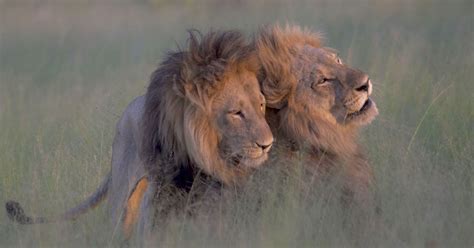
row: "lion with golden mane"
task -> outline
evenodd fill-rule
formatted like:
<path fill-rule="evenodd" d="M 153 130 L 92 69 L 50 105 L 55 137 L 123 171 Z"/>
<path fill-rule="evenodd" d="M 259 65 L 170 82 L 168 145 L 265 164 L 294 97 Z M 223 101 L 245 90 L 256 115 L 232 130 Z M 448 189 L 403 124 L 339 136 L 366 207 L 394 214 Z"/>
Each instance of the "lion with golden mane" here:
<path fill-rule="evenodd" d="M 324 175 L 331 171 L 343 172 L 344 190 L 349 199 L 355 199 L 365 201 L 368 195 L 368 190 L 373 181 L 373 173 L 357 142 L 357 134 L 360 128 L 370 123 L 378 113 L 375 103 L 370 98 L 372 91 L 372 84 L 367 74 L 343 63 L 334 50 L 323 46 L 320 35 L 295 25 L 283 27 L 277 25 L 261 29 L 255 39 L 258 54 L 262 67 L 262 72 L 259 77 L 262 91 L 267 101 L 267 120 L 278 142 L 270 157 L 287 156 L 295 153 L 304 154 L 305 163 L 317 175 Z"/>
<path fill-rule="evenodd" d="M 242 34 L 236 31 L 210 32 L 204 36 L 195 31 L 190 31 L 188 50 L 169 53 L 167 57 L 153 74 L 146 94 L 137 98 L 130 103 L 117 124 L 113 147 L 111 171 L 97 191 L 83 203 L 61 215 L 53 218 L 27 217 L 18 203 L 11 201 L 6 204 L 7 211 L 11 219 L 23 224 L 29 224 L 73 219 L 96 205 L 107 196 L 113 224 L 122 223 L 125 236 L 129 237 L 139 220 L 142 226 L 153 222 L 153 216 L 148 215 L 155 210 L 149 210 L 154 200 L 164 194 L 185 195 L 193 188 L 194 192 L 212 192 L 212 188 L 238 184 L 265 161 L 273 141 L 273 136 L 265 120 L 265 99 L 260 90 L 256 75 L 259 69 L 259 63 L 253 46 L 248 44 Z M 199 195 L 194 194 L 185 198 L 199 199 Z M 199 191 L 194 190 L 201 187 Z"/>

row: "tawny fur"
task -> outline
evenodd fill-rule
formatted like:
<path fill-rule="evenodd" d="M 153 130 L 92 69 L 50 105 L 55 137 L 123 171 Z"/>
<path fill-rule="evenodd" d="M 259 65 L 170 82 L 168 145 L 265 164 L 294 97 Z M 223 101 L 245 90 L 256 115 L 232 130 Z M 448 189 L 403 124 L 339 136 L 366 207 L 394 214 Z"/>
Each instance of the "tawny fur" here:
<path fill-rule="evenodd" d="M 150 171 L 158 169 L 163 171 L 154 174 L 164 176 L 173 177 L 182 166 L 194 164 L 207 173 L 216 177 L 224 183 L 231 183 L 248 173 L 231 167 L 218 155 L 218 136 L 205 112 L 215 93 L 221 90 L 227 78 L 232 77 L 244 71 L 249 71 L 256 74 L 259 68 L 258 61 L 254 50 L 239 32 L 230 31 L 225 33 L 211 32 L 200 40 L 194 32 L 190 32 L 189 45 L 186 51 L 170 53 L 167 58 L 153 74 L 146 94 L 143 119 L 143 136 L 140 155 Z M 162 162 L 160 167 L 155 166 L 157 162 Z"/>
<path fill-rule="evenodd" d="M 320 77 L 317 73 L 331 72 L 335 75 L 343 75 L 337 80 L 344 84 L 346 88 L 356 87 L 353 82 L 359 82 L 367 75 L 340 63 L 336 58 L 327 71 L 318 66 L 319 56 L 323 56 L 322 60 L 327 61 L 334 53 L 334 49 L 323 47 L 320 34 L 307 30 L 295 25 L 288 25 L 284 27 L 275 25 L 261 29 L 256 36 L 255 41 L 262 70 L 259 79 L 263 93 L 267 100 L 267 120 L 278 142 L 269 157 L 287 156 L 295 153 L 304 154 L 304 162 L 310 170 L 319 175 L 331 173 L 336 173 L 344 175 L 345 189 L 349 195 L 362 201 L 368 197 L 369 189 L 373 182 L 373 173 L 357 141 L 357 135 L 360 125 L 340 123 L 339 118 L 329 111 L 318 106 L 318 98 L 326 98 L 334 109 L 340 108 L 346 120 L 350 109 L 342 109 L 344 104 L 348 102 L 355 106 L 355 98 L 350 98 L 351 94 L 357 95 L 358 91 L 345 91 L 335 87 L 327 86 L 315 86 Z M 363 120 L 368 123 L 377 113 L 375 103 L 368 114 L 374 115 Z M 311 99 L 308 94 L 313 94 L 312 86 L 319 91 L 314 93 L 319 95 Z M 365 92 L 367 98 L 370 93 Z"/>

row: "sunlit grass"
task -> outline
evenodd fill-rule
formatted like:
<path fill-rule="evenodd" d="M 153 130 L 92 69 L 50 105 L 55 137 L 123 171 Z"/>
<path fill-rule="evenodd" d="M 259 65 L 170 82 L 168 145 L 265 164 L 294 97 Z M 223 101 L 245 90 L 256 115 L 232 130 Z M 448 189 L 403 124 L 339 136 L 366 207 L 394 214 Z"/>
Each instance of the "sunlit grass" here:
<path fill-rule="evenodd" d="M 328 45 L 337 49 L 346 62 L 368 72 L 375 83 L 375 97 L 381 113 L 371 126 L 364 129 L 361 138 L 375 171 L 377 183 L 375 189 L 388 230 L 372 230 L 362 235 L 362 246 L 380 246 L 400 243 L 420 247 L 428 243 L 444 247 L 471 247 L 474 243 L 474 183 L 474 83 L 473 4 L 469 1 L 403 1 L 399 3 L 388 1 L 359 1 L 260 1 L 239 3 L 235 1 L 198 3 L 194 1 L 178 4 L 161 1 L 139 1 L 131 3 L 92 5 L 83 0 L 73 4 L 0 2 L 0 203 L 13 198 L 24 205 L 29 214 L 51 215 L 73 206 L 94 191 L 110 167 L 111 145 L 115 124 L 128 102 L 145 91 L 149 76 L 166 51 L 184 43 L 187 28 L 240 28 L 249 34 L 262 24 L 291 21 L 325 32 Z M 210 219 L 203 217 L 171 220 L 150 243 L 165 246 L 255 246 L 274 247 L 355 246 L 351 231 L 345 228 L 347 220 L 356 222 L 360 216 L 339 206 L 333 185 L 320 185 L 308 195 L 300 194 L 305 189 L 297 170 L 289 177 L 284 177 L 268 168 L 266 180 L 260 181 L 258 174 L 244 190 L 244 194 L 224 204 L 226 211 L 217 213 Z M 0 214 L 0 246 L 103 246 L 116 244 L 109 227 L 105 204 L 74 222 L 27 226 L 12 224 L 4 214 Z"/>

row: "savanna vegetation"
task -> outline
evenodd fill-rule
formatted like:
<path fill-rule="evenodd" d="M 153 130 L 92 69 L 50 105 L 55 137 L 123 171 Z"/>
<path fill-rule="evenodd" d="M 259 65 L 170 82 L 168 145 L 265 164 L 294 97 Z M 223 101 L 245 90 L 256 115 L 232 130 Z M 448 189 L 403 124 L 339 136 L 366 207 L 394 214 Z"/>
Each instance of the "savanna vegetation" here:
<path fill-rule="evenodd" d="M 316 183 L 309 185 L 305 183 L 297 160 L 281 162 L 294 164 L 294 170 L 282 172 L 269 166 L 254 176 L 239 195 L 225 200 L 213 216 L 178 216 L 159 228 L 150 243 L 168 247 L 236 246 L 241 247 L 296 247 L 407 246 L 472 247 L 474 243 L 474 72 L 474 4 L 471 0 L 335 1 L 234 0 L 178 1 L 124 0 L 99 4 L 84 0 L 66 1 L 0 0 L 0 203 L 14 198 L 22 203 L 30 214 L 52 215 L 76 204 L 93 192 L 110 168 L 111 146 L 115 124 L 128 102 L 145 91 L 151 73 L 167 51 L 184 42 L 187 29 L 236 28 L 244 30 L 249 36 L 263 24 L 293 22 L 324 32 L 327 45 L 337 49 L 345 62 L 368 72 L 374 84 L 374 98 L 381 114 L 361 134 L 361 141 L 373 166 L 377 183 L 374 188 L 380 208 L 380 216 L 387 228 L 368 227 L 354 235 L 359 223 L 376 218 L 375 214 L 342 208 L 336 196 L 337 182 Z M 108 246 L 117 244 L 116 229 L 109 224 L 105 204 L 72 222 L 27 226 L 11 223 L 4 211 L 0 216 L 0 247 L 61 247 Z"/>

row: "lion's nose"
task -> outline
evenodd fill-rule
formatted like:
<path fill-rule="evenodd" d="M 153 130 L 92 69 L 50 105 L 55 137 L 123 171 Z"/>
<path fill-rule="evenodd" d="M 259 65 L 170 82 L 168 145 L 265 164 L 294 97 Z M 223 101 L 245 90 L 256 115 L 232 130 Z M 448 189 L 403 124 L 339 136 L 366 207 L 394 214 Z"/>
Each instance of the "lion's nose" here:
<path fill-rule="evenodd" d="M 256 142 L 256 145 L 264 151 L 262 152 L 266 152 L 265 153 L 269 151 L 271 149 L 273 142 L 273 138 L 272 140 L 263 144 L 261 144 L 258 142 Z"/>
<path fill-rule="evenodd" d="M 356 88 L 355 89 L 356 91 L 363 92 L 368 92 L 369 90 L 370 82 L 370 78 L 369 80 L 368 76 L 366 80 L 364 80 L 364 83 Z"/>

